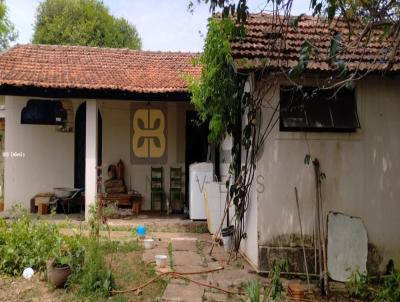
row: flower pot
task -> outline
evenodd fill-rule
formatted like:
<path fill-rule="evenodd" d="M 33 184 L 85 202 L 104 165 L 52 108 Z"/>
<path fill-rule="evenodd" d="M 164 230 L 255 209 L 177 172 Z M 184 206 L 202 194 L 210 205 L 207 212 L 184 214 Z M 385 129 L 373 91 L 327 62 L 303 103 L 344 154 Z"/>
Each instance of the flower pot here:
<path fill-rule="evenodd" d="M 66 282 L 68 278 L 71 273 L 71 269 L 69 266 L 61 267 L 57 267 L 51 266 L 47 268 L 47 275 L 49 283 L 53 285 L 56 288 L 60 288 L 64 287 Z"/>

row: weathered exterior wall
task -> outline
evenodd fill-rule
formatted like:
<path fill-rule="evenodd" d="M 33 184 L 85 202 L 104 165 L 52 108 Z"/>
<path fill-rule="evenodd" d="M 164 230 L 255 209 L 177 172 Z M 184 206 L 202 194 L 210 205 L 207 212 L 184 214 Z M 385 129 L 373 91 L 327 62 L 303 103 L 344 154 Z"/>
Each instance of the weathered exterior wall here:
<path fill-rule="evenodd" d="M 5 140 L 5 151 L 9 152 L 9 156 L 4 158 L 5 174 L 5 205 L 6 209 L 10 209 L 13 204 L 20 203 L 28 208 L 30 200 L 36 193 L 52 191 L 54 187 L 73 187 L 74 181 L 74 133 L 67 133 L 57 132 L 54 125 L 23 125 L 20 123 L 21 119 L 21 110 L 26 104 L 29 97 L 25 97 L 5 96 L 6 131 Z M 15 157 L 10 152 L 18 152 Z"/>
<path fill-rule="evenodd" d="M 370 77 L 356 84 L 356 95 L 361 128 L 355 133 L 318 133 L 280 132 L 277 125 L 266 144 L 257 166 L 257 181 L 259 188 L 257 195 L 258 203 L 258 222 L 259 246 L 268 246 L 279 235 L 299 233 L 299 228 L 294 191 L 294 186 L 298 188 L 303 227 L 306 234 L 312 235 L 315 197 L 315 183 L 313 166 L 304 165 L 304 158 L 307 153 L 319 159 L 322 171 L 327 175 L 322 185 L 324 212 L 336 211 L 362 218 L 368 233 L 369 242 L 377 246 L 386 263 L 389 258 L 397 259 L 396 263 L 400 263 L 400 237 L 398 233 L 400 226 L 400 161 L 399 157 L 400 145 L 399 133 L 400 125 L 400 78 L 388 79 Z M 279 92 L 277 89 L 271 102 L 279 102 Z M 269 113 L 266 108 L 263 119 L 268 120 Z"/>
<path fill-rule="evenodd" d="M 119 102 L 115 101 L 104 101 L 101 106 L 102 110 L 103 124 L 103 180 L 107 179 L 107 169 L 108 165 L 117 163 L 121 158 L 125 166 L 125 180 L 128 187 L 131 181 L 132 188 L 138 191 L 143 195 L 144 201 L 141 206 L 145 210 L 149 210 L 151 206 L 150 202 L 151 198 L 150 181 L 151 164 L 131 164 L 130 153 L 131 148 L 130 145 L 130 102 L 123 101 Z M 166 104 L 167 108 L 167 162 L 163 165 L 164 171 L 164 188 L 167 195 L 169 191 L 169 171 L 170 167 L 182 167 L 182 172 L 185 172 L 185 134 L 186 110 L 194 110 L 189 103 L 180 103 L 170 102 Z M 143 106 L 145 109 L 147 103 L 143 102 Z M 160 166 L 158 163 L 153 166 Z"/>

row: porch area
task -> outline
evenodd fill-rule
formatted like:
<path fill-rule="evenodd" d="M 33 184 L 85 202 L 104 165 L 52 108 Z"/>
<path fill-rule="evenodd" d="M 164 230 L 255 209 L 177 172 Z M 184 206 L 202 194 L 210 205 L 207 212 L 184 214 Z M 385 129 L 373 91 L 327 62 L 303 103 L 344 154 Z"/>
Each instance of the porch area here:
<path fill-rule="evenodd" d="M 60 214 L 77 214 L 70 217 L 81 217 L 84 212 L 88 219 L 90 205 L 98 201 L 104 205 L 112 205 L 115 209 L 115 217 L 127 219 L 154 216 L 173 218 L 169 214 L 183 214 L 187 208 L 187 189 L 188 166 L 194 162 L 206 161 L 209 152 L 206 128 L 196 126 L 196 115 L 191 104 L 184 100 L 175 101 L 160 95 L 159 100 L 155 101 L 63 99 L 53 100 L 42 98 L 6 96 L 5 100 L 8 116 L 6 120 L 6 150 L 23 150 L 20 157 L 5 157 L 5 190 L 6 208 L 19 203 L 35 212 L 48 215 L 53 207 Z M 64 113 L 62 125 L 45 125 L 37 118 L 43 104 L 60 103 Z M 64 191 L 68 194 L 62 197 L 58 195 Z M 27 122 L 26 115 L 32 119 Z"/>

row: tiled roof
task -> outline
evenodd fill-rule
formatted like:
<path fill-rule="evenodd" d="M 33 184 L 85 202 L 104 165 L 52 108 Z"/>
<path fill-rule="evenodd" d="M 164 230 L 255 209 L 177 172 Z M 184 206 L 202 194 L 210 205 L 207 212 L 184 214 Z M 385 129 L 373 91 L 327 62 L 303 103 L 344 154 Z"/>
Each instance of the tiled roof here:
<path fill-rule="evenodd" d="M 361 72 L 369 70 L 376 71 L 382 71 L 386 69 L 393 50 L 394 42 L 393 37 L 382 40 L 382 35 L 376 29 L 369 42 L 365 42 L 365 37 L 361 42 L 357 42 L 364 28 L 359 24 L 351 23 L 353 34 L 349 37 L 349 31 L 347 21 L 335 19 L 330 25 L 327 21 L 307 16 L 302 16 L 296 27 L 293 17 L 283 20 L 283 17 L 273 19 L 272 15 L 264 14 L 252 14 L 248 20 L 246 36 L 241 40 L 234 40 L 231 44 L 233 55 L 236 60 L 239 69 L 250 69 L 264 67 L 267 61 L 270 68 L 289 68 L 297 65 L 302 43 L 307 40 L 313 45 L 314 49 L 307 67 L 309 71 L 332 71 L 335 67 L 329 58 L 331 39 L 339 33 L 341 41 L 345 46 L 346 51 L 339 51 L 336 56 L 336 60 L 343 60 L 350 71 L 357 70 Z M 400 72 L 400 45 L 394 57 L 390 71 Z"/>
<path fill-rule="evenodd" d="M 184 74 L 200 75 L 201 69 L 192 65 L 192 60 L 198 54 L 175 52 L 156 52 L 121 49 L 75 46 L 33 45 L 18 45 L 0 55 L 0 85 L 23 86 L 30 86 L 44 88 L 84 89 L 101 90 L 105 89 L 123 91 L 134 93 L 154 93 L 187 92 L 187 86 L 183 78 Z"/>

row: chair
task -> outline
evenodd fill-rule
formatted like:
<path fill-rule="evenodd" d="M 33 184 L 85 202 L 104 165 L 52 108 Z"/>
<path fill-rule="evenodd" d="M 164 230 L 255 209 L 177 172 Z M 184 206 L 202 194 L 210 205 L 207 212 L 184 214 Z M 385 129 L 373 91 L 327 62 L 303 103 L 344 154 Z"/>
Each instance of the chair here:
<path fill-rule="evenodd" d="M 163 211 L 164 207 L 164 199 L 163 177 L 163 168 L 161 167 L 153 167 L 152 165 L 151 170 L 151 210 Z M 159 206 L 156 205 L 159 204 Z"/>
<path fill-rule="evenodd" d="M 183 207 L 182 200 L 183 178 L 182 171 L 181 167 L 175 168 L 171 167 L 170 170 L 170 191 L 169 189 L 170 197 L 170 204 L 172 208 L 172 212 L 173 211 L 181 212 Z"/>

